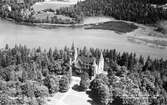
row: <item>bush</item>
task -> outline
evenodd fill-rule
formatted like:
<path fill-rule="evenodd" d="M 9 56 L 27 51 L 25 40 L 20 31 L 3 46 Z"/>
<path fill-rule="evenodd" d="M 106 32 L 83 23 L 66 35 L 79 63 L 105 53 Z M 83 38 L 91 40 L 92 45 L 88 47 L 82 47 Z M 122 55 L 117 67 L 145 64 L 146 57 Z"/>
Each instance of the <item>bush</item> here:
<path fill-rule="evenodd" d="M 22 94 L 27 96 L 28 97 L 34 97 L 35 95 L 34 94 L 34 90 L 32 82 L 34 81 L 27 81 L 21 86 Z"/>
<path fill-rule="evenodd" d="M 71 83 L 72 77 L 72 69 L 70 68 L 68 68 L 67 72 L 66 70 L 64 74 L 68 77 L 69 83 Z"/>
<path fill-rule="evenodd" d="M 6 90 L 7 89 L 7 85 L 6 81 L 0 80 L 0 90 Z"/>
<path fill-rule="evenodd" d="M 148 105 L 150 104 L 148 100 L 149 93 L 148 95 L 147 91 L 143 91 L 139 88 L 138 84 L 136 84 L 128 77 L 121 77 L 119 80 L 115 81 L 114 80 L 112 84 L 113 90 L 113 97 L 118 99 L 122 100 L 122 104 L 135 105 Z"/>
<path fill-rule="evenodd" d="M 96 79 L 92 81 L 91 84 L 90 89 L 91 87 L 91 97 L 93 100 L 101 105 L 106 105 L 111 101 L 110 98 L 110 93 L 108 85 L 104 84 L 104 82 L 100 79 Z"/>
<path fill-rule="evenodd" d="M 88 73 L 84 72 L 81 76 L 80 87 L 80 89 L 84 91 L 89 88 L 90 84 L 90 81 Z"/>
<path fill-rule="evenodd" d="M 60 88 L 60 92 L 64 92 L 68 91 L 69 87 L 69 81 L 67 76 L 63 75 L 60 80 L 59 83 L 60 87 L 58 88 Z"/>
<path fill-rule="evenodd" d="M 34 87 L 34 91 L 35 97 L 41 97 L 48 96 L 49 92 L 47 87 L 40 84 L 35 84 Z"/>
<path fill-rule="evenodd" d="M 39 97 L 37 98 L 36 99 L 39 105 L 46 105 L 45 102 L 45 100 L 43 98 Z"/>
<path fill-rule="evenodd" d="M 10 104 L 10 100 L 7 94 L 5 93 L 0 93 L 0 105 L 9 105 Z"/>
<path fill-rule="evenodd" d="M 16 97 L 17 93 L 17 92 L 16 88 L 9 88 L 7 92 L 8 95 L 12 97 Z"/>
<path fill-rule="evenodd" d="M 37 98 L 33 98 L 29 99 L 28 105 L 39 105 L 36 99 Z"/>
<path fill-rule="evenodd" d="M 44 85 L 48 87 L 49 91 L 49 93 L 54 93 L 59 91 L 59 78 L 54 76 L 48 76 L 44 79 L 43 83 L 44 81 Z"/>
<path fill-rule="evenodd" d="M 104 84 L 108 85 L 109 83 L 109 81 L 107 75 L 103 74 L 98 74 L 96 77 L 96 79 L 101 79 L 102 80 Z"/>

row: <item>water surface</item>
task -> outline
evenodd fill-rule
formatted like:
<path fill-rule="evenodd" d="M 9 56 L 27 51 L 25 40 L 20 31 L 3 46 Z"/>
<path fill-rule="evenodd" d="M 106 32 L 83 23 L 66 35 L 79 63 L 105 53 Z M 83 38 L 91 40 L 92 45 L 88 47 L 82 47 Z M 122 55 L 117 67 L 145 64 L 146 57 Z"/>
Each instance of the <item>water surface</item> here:
<path fill-rule="evenodd" d="M 126 35 L 119 35 L 119 34 L 112 31 L 104 30 L 86 30 L 83 28 L 73 28 L 65 27 L 67 28 L 47 29 L 43 29 L 38 27 L 21 25 L 13 23 L 8 21 L 2 20 L 0 20 L 0 48 L 4 47 L 7 42 L 12 48 L 16 44 L 22 44 L 26 45 L 31 48 L 40 46 L 47 49 L 51 47 L 52 48 L 56 47 L 58 48 L 62 48 L 66 45 L 70 47 L 73 41 L 77 47 L 81 47 L 81 48 L 85 46 L 90 47 L 105 49 L 115 49 L 122 52 L 124 51 L 131 52 L 135 52 L 139 55 L 149 56 L 156 57 L 161 58 L 159 57 L 167 58 L 167 49 L 152 48 L 145 45 L 129 42 Z"/>

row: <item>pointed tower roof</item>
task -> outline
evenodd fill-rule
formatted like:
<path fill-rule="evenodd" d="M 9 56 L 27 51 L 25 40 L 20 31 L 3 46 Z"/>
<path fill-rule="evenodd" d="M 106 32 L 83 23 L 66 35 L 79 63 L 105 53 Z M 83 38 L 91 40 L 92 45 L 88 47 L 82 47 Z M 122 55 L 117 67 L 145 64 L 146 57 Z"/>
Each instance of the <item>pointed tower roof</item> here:
<path fill-rule="evenodd" d="M 96 59 L 94 57 L 93 66 L 94 66 L 98 65 L 96 63 Z"/>
<path fill-rule="evenodd" d="M 100 59 L 100 60 L 104 59 L 102 51 L 101 50 Z"/>
<path fill-rule="evenodd" d="M 74 48 L 74 51 L 77 56 L 78 52 L 77 48 Z"/>
<path fill-rule="evenodd" d="M 72 64 L 72 58 L 70 58 L 69 61 L 70 67 Z"/>
<path fill-rule="evenodd" d="M 73 42 L 71 46 L 71 50 L 75 50 L 74 41 Z"/>

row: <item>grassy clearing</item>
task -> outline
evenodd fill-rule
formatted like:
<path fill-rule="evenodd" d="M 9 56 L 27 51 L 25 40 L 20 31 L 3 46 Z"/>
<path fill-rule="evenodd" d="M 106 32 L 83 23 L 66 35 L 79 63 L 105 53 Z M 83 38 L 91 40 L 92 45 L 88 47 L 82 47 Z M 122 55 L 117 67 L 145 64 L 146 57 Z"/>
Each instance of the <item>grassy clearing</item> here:
<path fill-rule="evenodd" d="M 63 7 L 69 7 L 73 4 L 72 3 L 66 2 L 43 2 L 39 3 L 35 3 L 37 4 L 33 5 L 33 9 L 36 11 L 41 11 L 47 9 L 53 9 L 54 10 L 59 9 Z"/>

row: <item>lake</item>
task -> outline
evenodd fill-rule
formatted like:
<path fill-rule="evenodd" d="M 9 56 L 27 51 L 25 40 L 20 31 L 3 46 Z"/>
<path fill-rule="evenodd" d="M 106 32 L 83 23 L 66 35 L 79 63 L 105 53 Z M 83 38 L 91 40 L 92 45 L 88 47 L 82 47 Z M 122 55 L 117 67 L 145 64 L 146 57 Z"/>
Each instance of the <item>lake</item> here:
<path fill-rule="evenodd" d="M 0 20 L 0 47 L 2 48 L 4 47 L 6 43 L 8 43 L 10 47 L 14 47 L 15 44 L 22 44 L 26 45 L 31 48 L 40 46 L 47 49 L 51 47 L 52 48 L 62 48 L 66 45 L 70 47 L 72 43 L 73 42 L 74 42 L 76 47 L 83 48 L 84 46 L 96 48 L 107 49 L 116 49 L 116 50 L 121 52 L 125 51 L 130 52 L 136 52 L 138 56 L 139 55 L 148 56 L 148 55 L 153 57 L 160 58 L 160 57 L 167 58 L 167 49 L 152 48 L 142 44 L 133 43 L 129 41 L 128 40 L 126 35 L 119 35 L 119 34 L 112 31 L 106 30 L 86 30 L 82 27 L 78 28 L 62 27 L 54 29 L 45 29 L 33 26 L 28 26 L 16 24 L 5 20 Z M 98 17 L 97 19 L 93 21 L 99 21 Z M 86 20 L 87 24 L 89 19 Z"/>

